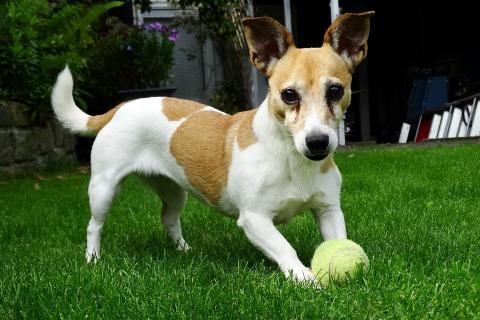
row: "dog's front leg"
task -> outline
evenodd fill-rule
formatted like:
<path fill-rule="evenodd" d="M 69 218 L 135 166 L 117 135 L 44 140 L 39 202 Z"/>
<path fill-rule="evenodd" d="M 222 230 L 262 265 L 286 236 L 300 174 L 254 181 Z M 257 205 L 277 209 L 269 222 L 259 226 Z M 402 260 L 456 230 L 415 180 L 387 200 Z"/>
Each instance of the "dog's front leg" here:
<path fill-rule="evenodd" d="M 321 208 L 312 210 L 317 225 L 322 235 L 324 241 L 334 239 L 346 239 L 347 237 L 344 216 L 339 204 L 336 204 Z"/>
<path fill-rule="evenodd" d="M 248 239 L 267 256 L 276 262 L 287 277 L 293 276 L 297 281 L 314 281 L 314 276 L 311 270 L 303 265 L 298 258 L 295 250 L 277 229 L 274 225 L 272 219 L 267 215 L 259 213 L 246 211 L 241 213 L 237 223 L 244 231 Z"/>

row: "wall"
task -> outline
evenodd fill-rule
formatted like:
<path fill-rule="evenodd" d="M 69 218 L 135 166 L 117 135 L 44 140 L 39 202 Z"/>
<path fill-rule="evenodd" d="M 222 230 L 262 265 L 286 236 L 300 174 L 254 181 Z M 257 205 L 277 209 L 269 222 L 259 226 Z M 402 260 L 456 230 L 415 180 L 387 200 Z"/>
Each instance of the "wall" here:
<path fill-rule="evenodd" d="M 218 57 L 211 41 L 200 42 L 195 33 L 190 32 L 184 28 L 179 27 L 179 38 L 176 43 L 174 51 L 174 63 L 173 72 L 175 80 L 174 86 L 178 89 L 171 95 L 178 98 L 197 100 L 203 103 L 208 103 L 216 90 L 218 85 L 222 80 L 222 72 Z M 141 14 L 143 22 L 148 23 L 156 21 L 168 25 L 172 23 L 175 17 L 184 13 L 180 8 L 174 6 L 166 0 L 154 0 L 152 3 L 152 11 Z M 195 12 L 187 9 L 186 14 L 192 14 Z"/>
<path fill-rule="evenodd" d="M 74 163 L 76 159 L 74 148 L 75 146 L 75 138 L 69 134 L 58 124 L 56 120 L 51 120 L 44 126 L 37 126 L 32 124 L 26 106 L 18 103 L 8 102 L 0 102 L 0 176 L 10 176 L 19 175 L 44 169 L 51 165 L 60 164 Z"/>

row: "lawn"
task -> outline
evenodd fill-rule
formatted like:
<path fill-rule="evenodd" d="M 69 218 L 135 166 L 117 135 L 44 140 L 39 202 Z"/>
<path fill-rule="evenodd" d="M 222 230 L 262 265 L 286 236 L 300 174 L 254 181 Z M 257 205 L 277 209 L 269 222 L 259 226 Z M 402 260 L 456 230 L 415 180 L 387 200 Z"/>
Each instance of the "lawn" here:
<path fill-rule="evenodd" d="M 97 265 L 87 265 L 84 260 L 85 234 L 89 216 L 87 194 L 88 174 L 72 171 L 46 174 L 42 177 L 0 181 L 0 318 L 44 319 L 49 318 L 169 318 L 192 319 L 206 318 L 309 319 L 329 318 L 412 319 L 480 319 L 480 144 L 463 146 L 404 149 L 392 148 L 344 150 L 337 154 L 336 161 L 344 177 L 342 200 L 350 238 L 363 246 L 371 261 L 370 273 L 362 279 L 347 286 L 318 290 L 297 285 L 285 279 L 276 267 L 251 245 L 232 219 L 227 218 L 195 200 L 190 199 L 182 217 L 185 238 L 193 248 L 189 253 L 178 253 L 173 249 L 159 220 L 160 202 L 135 176 L 127 179 L 105 225 L 103 236 L 103 258 Z M 306 213 L 280 229 L 296 249 L 301 260 L 307 265 L 321 238 L 311 216 Z"/>

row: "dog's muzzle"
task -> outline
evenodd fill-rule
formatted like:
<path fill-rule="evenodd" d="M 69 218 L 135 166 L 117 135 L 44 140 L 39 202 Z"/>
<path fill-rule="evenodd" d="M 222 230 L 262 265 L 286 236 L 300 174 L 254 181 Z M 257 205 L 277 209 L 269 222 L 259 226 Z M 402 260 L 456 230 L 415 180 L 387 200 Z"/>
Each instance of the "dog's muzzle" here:
<path fill-rule="evenodd" d="M 315 161 L 319 161 L 323 159 L 328 156 L 329 152 L 329 148 L 330 140 L 328 134 L 322 134 L 316 133 L 318 134 L 311 135 L 306 137 L 305 142 L 309 152 L 304 155 L 309 159 Z"/>

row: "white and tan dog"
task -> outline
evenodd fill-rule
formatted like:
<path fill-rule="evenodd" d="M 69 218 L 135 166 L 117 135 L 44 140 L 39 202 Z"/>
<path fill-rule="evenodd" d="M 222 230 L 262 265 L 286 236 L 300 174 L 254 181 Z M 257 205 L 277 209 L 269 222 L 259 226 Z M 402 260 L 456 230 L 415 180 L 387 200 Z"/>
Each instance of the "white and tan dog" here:
<path fill-rule="evenodd" d="M 324 45 L 320 48 L 299 49 L 294 46 L 291 34 L 275 20 L 265 17 L 244 19 L 243 23 L 252 63 L 268 77 L 270 92 L 259 108 L 229 116 L 213 108 L 196 102 L 166 97 L 153 97 L 126 102 L 100 116 L 88 116 L 77 107 L 72 97 L 73 81 L 68 67 L 59 75 L 52 94 L 53 110 L 62 124 L 73 132 L 81 134 L 97 134 L 91 153 L 91 178 L 88 191 L 92 216 L 87 229 L 87 262 L 100 257 L 100 241 L 102 229 L 117 188 L 124 177 L 132 173 L 140 174 L 162 199 L 161 220 L 180 251 L 190 248 L 182 236 L 179 215 L 185 203 L 188 192 L 235 219 L 250 241 L 267 256 L 275 261 L 287 277 L 291 276 L 299 280 L 312 280 L 315 276 L 298 258 L 295 250 L 276 228 L 275 224 L 288 222 L 296 215 L 308 209 L 312 211 L 324 240 L 346 237 L 346 228 L 340 204 L 341 176 L 333 160 L 333 153 L 337 146 L 336 130 L 343 113 L 350 103 L 352 74 L 355 68 L 366 56 L 371 12 L 357 14 L 345 14 L 336 19 L 324 35 Z"/>

